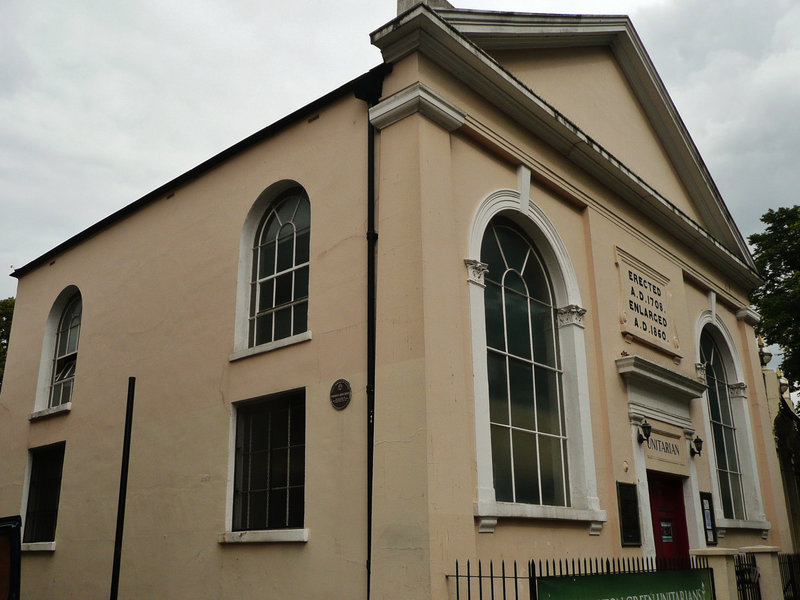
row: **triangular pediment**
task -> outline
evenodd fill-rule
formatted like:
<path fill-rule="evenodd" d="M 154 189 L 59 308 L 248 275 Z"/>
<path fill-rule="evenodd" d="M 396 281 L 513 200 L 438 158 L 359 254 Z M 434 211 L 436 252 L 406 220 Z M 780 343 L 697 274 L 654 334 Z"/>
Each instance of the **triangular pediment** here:
<path fill-rule="evenodd" d="M 754 285 L 759 282 L 751 256 L 694 144 L 627 16 L 566 16 L 445 9 L 435 11 L 421 4 L 372 34 L 373 43 L 381 49 L 386 62 L 395 62 L 417 50 L 478 92 L 504 112 L 655 219 L 682 240 L 712 252 L 727 272 L 743 275 Z M 580 60 L 590 58 L 599 65 L 593 85 L 606 84 L 608 93 L 604 110 L 620 109 L 614 116 L 634 124 L 628 140 L 612 134 L 612 127 L 600 122 L 602 111 L 593 115 L 591 103 L 585 100 L 592 90 L 584 90 L 582 98 L 565 99 L 570 89 L 561 87 L 556 72 L 548 82 L 541 75 L 548 69 L 565 68 L 571 60 L 576 72 L 587 67 Z"/>

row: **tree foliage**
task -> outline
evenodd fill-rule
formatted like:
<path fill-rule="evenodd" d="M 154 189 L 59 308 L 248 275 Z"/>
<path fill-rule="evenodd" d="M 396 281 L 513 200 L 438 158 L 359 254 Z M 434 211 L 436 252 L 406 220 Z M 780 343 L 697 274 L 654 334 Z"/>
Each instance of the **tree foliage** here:
<path fill-rule="evenodd" d="M 800 205 L 767 211 L 761 218 L 766 227 L 763 233 L 750 235 L 748 239 L 753 248 L 756 265 L 765 281 L 764 285 L 752 292 L 751 301 L 763 318 L 757 329 L 769 343 L 775 343 L 781 346 L 784 354 L 781 367 L 793 390 L 800 389 Z"/>
<path fill-rule="evenodd" d="M 7 351 L 15 300 L 12 296 L 0 301 L 0 388 L 2 384 Z"/>

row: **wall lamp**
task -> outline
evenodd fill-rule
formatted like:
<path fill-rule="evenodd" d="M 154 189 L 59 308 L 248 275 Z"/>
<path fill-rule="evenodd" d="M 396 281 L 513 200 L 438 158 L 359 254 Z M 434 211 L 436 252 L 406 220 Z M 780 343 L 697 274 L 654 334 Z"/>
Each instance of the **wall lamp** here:
<path fill-rule="evenodd" d="M 646 441 L 650 439 L 652 431 L 652 425 L 644 419 L 640 426 L 641 431 L 638 435 L 638 442 L 640 445 Z"/>
<path fill-rule="evenodd" d="M 772 358 L 772 354 L 767 347 L 766 347 L 762 337 L 758 336 L 759 357 L 762 367 L 766 367 Z"/>
<path fill-rule="evenodd" d="M 690 449 L 690 455 L 693 457 L 701 455 L 703 444 L 703 440 L 698 436 L 696 436 L 692 443 L 692 447 Z"/>

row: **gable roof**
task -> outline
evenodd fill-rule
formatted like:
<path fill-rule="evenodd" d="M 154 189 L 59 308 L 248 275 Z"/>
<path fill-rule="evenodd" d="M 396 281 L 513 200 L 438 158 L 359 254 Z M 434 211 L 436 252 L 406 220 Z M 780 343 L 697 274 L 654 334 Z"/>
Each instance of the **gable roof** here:
<path fill-rule="evenodd" d="M 699 153 L 631 23 L 626 16 L 551 15 L 450 9 L 434 10 L 424 5 L 418 5 L 371 34 L 372 41 L 381 51 L 386 62 L 395 62 L 417 50 L 462 81 L 516 121 L 591 174 L 683 242 L 697 248 L 724 272 L 753 288 L 761 283 L 749 251 Z M 608 46 L 613 53 L 705 223 L 705 227 L 692 219 L 546 101 L 493 59 L 485 50 L 569 47 L 573 46 Z"/>

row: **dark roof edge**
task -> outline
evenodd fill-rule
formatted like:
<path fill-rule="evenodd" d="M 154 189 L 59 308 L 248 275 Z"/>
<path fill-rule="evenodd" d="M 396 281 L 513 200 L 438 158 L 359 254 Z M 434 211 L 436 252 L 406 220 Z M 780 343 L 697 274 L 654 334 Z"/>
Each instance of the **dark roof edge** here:
<path fill-rule="evenodd" d="M 362 88 L 364 83 L 374 78 L 383 78 L 391 72 L 392 64 L 382 63 L 343 85 L 245 138 L 189 170 L 85 229 L 11 273 L 12 277 L 19 279 L 61 253 L 92 237 L 172 191 L 199 177 L 244 150 L 274 135 L 285 128 L 308 116 L 351 92 L 357 92 Z"/>

